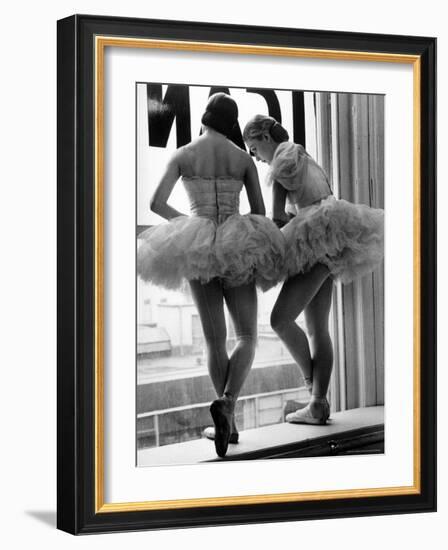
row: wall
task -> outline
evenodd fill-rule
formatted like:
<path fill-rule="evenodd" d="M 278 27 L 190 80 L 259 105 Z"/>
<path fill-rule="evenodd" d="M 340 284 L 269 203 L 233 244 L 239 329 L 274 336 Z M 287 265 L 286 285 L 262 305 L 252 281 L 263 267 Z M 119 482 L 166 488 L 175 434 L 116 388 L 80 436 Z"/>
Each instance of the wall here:
<path fill-rule="evenodd" d="M 356 0 L 305 2 L 280 0 L 274 2 L 228 0 L 224 2 L 167 0 L 163 2 L 97 0 L 51 3 L 18 1 L 3 5 L 1 34 L 2 72 L 1 100 L 2 158 L 0 178 L 2 189 L 0 224 L 2 259 L 0 298 L 2 336 L 0 350 L 2 377 L 0 412 L 2 423 L 0 483 L 1 495 L 2 540 L 7 548 L 26 548 L 36 544 L 49 550 L 60 548 L 121 548 L 214 549 L 246 548 L 250 543 L 261 549 L 270 549 L 280 544 L 286 548 L 314 548 L 318 542 L 320 548 L 349 549 L 405 548 L 411 550 L 426 546 L 437 538 L 446 541 L 447 501 L 447 474 L 445 468 L 440 471 L 439 514 L 432 514 L 216 528 L 75 538 L 54 530 L 55 490 L 55 377 L 56 335 L 55 298 L 56 272 L 55 170 L 56 20 L 74 12 L 235 23 L 400 34 L 439 36 L 439 98 L 448 97 L 448 35 L 442 2 L 436 0 L 397 2 L 378 0 L 367 9 Z M 447 409 L 442 401 L 439 411 L 440 433 L 439 464 L 448 463 L 448 444 L 444 435 L 448 421 Z M 441 154 L 439 203 L 442 207 L 448 203 L 446 162 Z M 448 305 L 446 286 L 439 289 L 440 335 L 444 336 L 447 328 L 444 311 Z M 446 348 L 440 348 L 439 386 L 444 390 L 448 383 Z M 440 282 L 447 278 L 447 258 L 440 245 Z M 440 125 L 439 146 L 443 153 L 448 147 L 447 126 Z M 448 216 L 439 216 L 440 235 L 448 235 Z M 439 101 L 440 120 L 448 121 L 446 102 Z"/>

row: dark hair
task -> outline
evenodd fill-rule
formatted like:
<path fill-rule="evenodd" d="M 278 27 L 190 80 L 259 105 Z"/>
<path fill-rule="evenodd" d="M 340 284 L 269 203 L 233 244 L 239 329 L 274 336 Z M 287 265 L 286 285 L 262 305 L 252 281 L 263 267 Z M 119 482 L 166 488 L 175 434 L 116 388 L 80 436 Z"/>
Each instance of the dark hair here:
<path fill-rule="evenodd" d="M 272 117 L 263 115 L 255 115 L 246 125 L 243 134 L 243 138 L 246 142 L 250 139 L 256 139 L 260 140 L 262 135 L 267 132 L 269 133 L 273 140 L 278 143 L 284 142 L 289 140 L 289 135 L 285 128 Z"/>
<path fill-rule="evenodd" d="M 238 117 L 238 108 L 236 102 L 228 95 L 222 92 L 218 92 L 210 96 L 206 109 L 201 119 L 202 124 L 211 128 L 223 134 L 228 138 L 231 134 L 233 129 L 237 123 Z"/>

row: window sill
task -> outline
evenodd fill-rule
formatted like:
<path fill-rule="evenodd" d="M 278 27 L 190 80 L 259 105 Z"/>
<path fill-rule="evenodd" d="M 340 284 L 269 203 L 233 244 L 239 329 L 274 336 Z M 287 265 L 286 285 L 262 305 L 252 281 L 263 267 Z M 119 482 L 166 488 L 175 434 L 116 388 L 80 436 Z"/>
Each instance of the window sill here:
<path fill-rule="evenodd" d="M 283 423 L 240 432 L 240 442 L 236 445 L 230 445 L 225 460 L 237 460 L 319 456 L 328 456 L 344 454 L 367 454 L 383 452 L 384 438 L 384 407 L 378 406 L 350 410 L 332 414 L 329 423 L 324 426 L 298 425 Z M 206 439 L 197 440 L 138 451 L 138 466 L 175 465 L 220 461 L 216 455 L 213 442 Z"/>

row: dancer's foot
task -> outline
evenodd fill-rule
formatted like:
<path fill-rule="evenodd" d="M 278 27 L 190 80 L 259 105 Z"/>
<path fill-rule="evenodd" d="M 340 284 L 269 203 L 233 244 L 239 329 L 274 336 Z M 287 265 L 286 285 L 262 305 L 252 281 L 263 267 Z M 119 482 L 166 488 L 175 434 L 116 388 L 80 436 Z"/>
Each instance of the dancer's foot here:
<path fill-rule="evenodd" d="M 294 400 L 287 400 L 283 408 L 283 420 L 285 420 L 287 415 L 288 415 L 304 408 L 309 404 L 306 402 L 302 402 Z"/>
<path fill-rule="evenodd" d="M 295 412 L 304 408 L 308 405 L 309 402 L 302 402 L 294 400 L 288 400 L 285 404 L 283 408 L 283 419 L 285 420 L 287 415 Z M 327 399 L 326 400 L 326 404 L 328 416 L 328 420 L 330 417 L 330 405 Z"/>
<path fill-rule="evenodd" d="M 227 451 L 231 432 L 231 426 L 234 409 L 234 401 L 226 396 L 213 401 L 210 407 L 210 411 L 215 425 L 215 448 L 219 457 L 224 457 Z"/>
<path fill-rule="evenodd" d="M 312 397 L 311 401 L 307 406 L 287 415 L 285 420 L 290 423 L 308 424 L 317 425 L 325 425 L 329 417 L 329 405 L 327 399 L 325 398 Z"/>
<path fill-rule="evenodd" d="M 305 376 L 304 381 L 305 387 L 311 396 L 312 396 L 313 382 L 312 378 L 306 377 Z M 326 403 L 328 411 L 328 419 L 330 416 L 330 405 L 327 399 L 326 398 Z M 295 412 L 295 410 L 301 409 L 305 407 L 299 406 L 295 409 L 288 412 Z M 299 402 L 295 401 L 294 403 L 301 405 L 301 402 Z M 287 413 L 285 412 L 284 417 Z"/>

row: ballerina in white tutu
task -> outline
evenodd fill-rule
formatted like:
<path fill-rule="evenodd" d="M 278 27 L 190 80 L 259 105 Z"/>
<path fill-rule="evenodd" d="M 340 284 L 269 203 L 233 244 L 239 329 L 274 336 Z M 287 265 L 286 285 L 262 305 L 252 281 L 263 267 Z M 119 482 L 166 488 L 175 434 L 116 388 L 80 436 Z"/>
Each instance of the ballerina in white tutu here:
<path fill-rule="evenodd" d="M 235 403 L 253 362 L 257 334 L 257 304 L 256 285 L 265 290 L 275 285 L 279 279 L 279 267 L 284 261 L 285 241 L 281 231 L 266 216 L 256 168 L 250 156 L 227 139 L 237 122 L 238 110 L 235 101 L 226 94 L 218 93 L 211 96 L 202 119 L 203 135 L 177 150 L 170 160 L 151 201 L 151 209 L 169 221 L 150 228 L 141 235 L 143 241 L 137 254 L 137 270 L 142 279 L 167 288 L 178 288 L 187 280 L 200 316 L 207 348 L 209 373 L 218 397 L 210 406 L 215 428 L 207 433 L 208 438 L 214 438 L 217 455 L 225 456 L 229 443 L 239 441 L 234 419 Z M 174 186 L 180 177 L 190 200 L 190 216 L 183 215 L 167 203 Z M 225 301 L 235 328 L 237 343 L 229 358 L 226 348 L 226 327 L 224 313 Z M 252 214 L 239 215 L 239 196 L 244 187 L 247 193 Z"/>
<path fill-rule="evenodd" d="M 301 145 L 290 142 L 287 131 L 272 117 L 257 115 L 246 124 L 243 137 L 255 159 L 270 164 L 270 177 L 273 188 L 273 217 L 286 238 L 285 282 L 272 311 L 271 320 L 272 327 L 282 340 L 301 369 L 311 397 L 310 402 L 304 407 L 290 410 L 285 419 L 291 423 L 325 424 L 330 413 L 327 395 L 333 363 L 333 348 L 328 329 L 329 312 L 334 278 L 347 283 L 370 272 L 382 262 L 384 251 L 384 211 L 336 199 L 332 194 L 325 172 L 309 155 Z M 294 322 L 303 310 L 305 317 L 307 334 Z M 292 218 L 285 213 L 286 202 L 295 210 Z"/>

